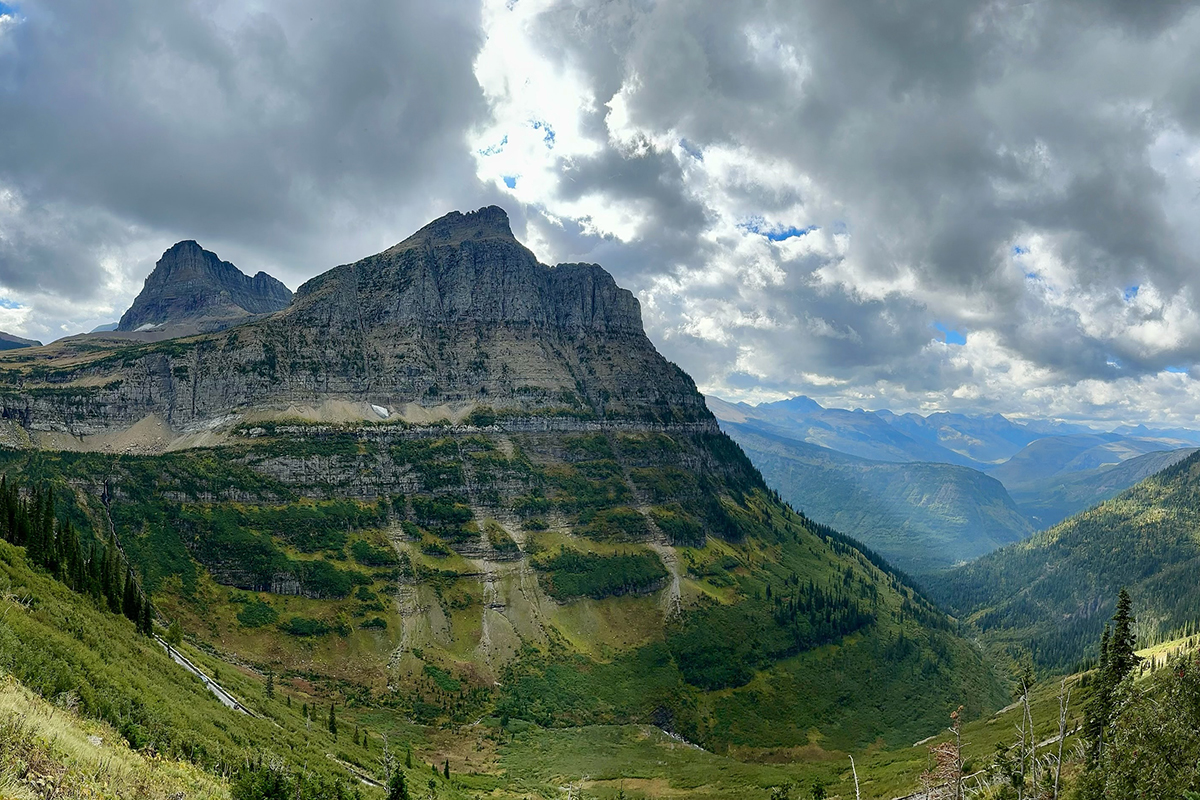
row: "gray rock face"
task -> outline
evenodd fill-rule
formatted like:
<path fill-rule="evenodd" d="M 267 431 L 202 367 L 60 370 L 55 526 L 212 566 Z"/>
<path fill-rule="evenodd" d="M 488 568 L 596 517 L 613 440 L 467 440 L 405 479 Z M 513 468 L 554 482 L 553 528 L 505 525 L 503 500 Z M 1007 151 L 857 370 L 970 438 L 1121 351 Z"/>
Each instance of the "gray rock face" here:
<path fill-rule="evenodd" d="M 594 420 L 635 419 L 642 422 L 715 424 L 690 378 L 657 352 L 643 331 L 638 301 L 599 266 L 584 264 L 543 265 L 513 237 L 504 211 L 490 206 L 470 214 L 450 213 L 387 251 L 332 270 L 303 284 L 288 309 L 220 333 L 126 348 L 119 359 L 64 360 L 44 389 L 25 383 L 20 391 L 0 395 L 3 416 L 35 429 L 65 430 L 78 435 L 126 426 L 155 413 L 178 431 L 247 411 L 351 400 L 397 410 L 411 403 L 423 406 L 489 406 L 495 411 Z M 0 363 L 0 382 L 13 380 Z"/>
<path fill-rule="evenodd" d="M 513 237 L 505 211 L 493 205 L 468 214 L 454 212 L 437 220 L 394 247 L 356 263 L 336 268 L 300 286 L 291 315 L 294 319 L 361 318 L 365 327 L 425 327 L 463 324 L 512 325 L 542 329 L 605 331 L 642 334 L 640 307 L 632 292 L 619 288 L 609 274 L 595 264 L 563 264 L 552 268 L 538 263 L 536 257 Z"/>
<path fill-rule="evenodd" d="M 118 323 L 117 330 L 124 332 L 137 330 L 146 326 L 194 326 L 197 332 L 218 330 L 243 321 L 252 316 L 271 313 L 287 307 L 293 294 L 283 283 L 261 271 L 251 279 L 231 263 L 222 261 L 213 253 L 202 248 L 194 241 L 182 241 L 165 252 L 146 281 L 142 291 Z"/>

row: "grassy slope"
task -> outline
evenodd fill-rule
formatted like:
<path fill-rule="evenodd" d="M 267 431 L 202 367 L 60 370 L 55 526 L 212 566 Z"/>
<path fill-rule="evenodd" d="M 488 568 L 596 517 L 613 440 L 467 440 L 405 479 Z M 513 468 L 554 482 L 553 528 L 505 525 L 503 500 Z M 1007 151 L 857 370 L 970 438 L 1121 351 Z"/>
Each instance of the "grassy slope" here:
<path fill-rule="evenodd" d="M 772 645 L 715 662 L 745 660 L 749 678 L 704 687 L 679 669 L 679 650 L 670 643 L 668 587 L 642 595 L 554 602 L 524 561 L 495 562 L 424 552 L 434 528 L 398 538 L 394 520 L 386 533 L 412 563 L 418 579 L 405 581 L 395 602 L 387 571 L 362 567 L 346 556 L 351 542 L 364 537 L 383 547 L 385 531 L 355 531 L 313 553 L 299 551 L 287 540 L 240 529 L 219 552 L 236 557 L 236 548 L 263 541 L 292 564 L 322 561 L 365 577 L 382 606 L 368 612 L 356 596 L 320 599 L 246 592 L 220 585 L 192 559 L 185 536 L 212 536 L 205 523 L 185 535 L 177 519 L 230 519 L 269 507 L 312 505 L 300 492 L 338 496 L 339 486 L 284 485 L 252 465 L 284 457 L 312 459 L 323 471 L 337 458 L 377 459 L 384 446 L 342 434 L 318 440 L 272 439 L 243 449 L 201 450 L 142 458 L 60 453 L 5 454 L 7 472 L 24 480 L 51 479 L 63 494 L 103 474 L 115 489 L 111 513 L 127 550 L 146 575 L 161 609 L 220 650 L 373 703 L 384 697 L 402 713 L 423 722 L 460 726 L 496 706 L 547 725 L 659 721 L 715 748 L 795 747 L 818 741 L 838 748 L 884 739 L 894 744 L 925 735 L 961 700 L 978 714 L 996 702 L 996 689 L 980 657 L 903 579 L 880 568 L 852 547 L 816 530 L 752 484 L 758 477 L 736 449 L 710 453 L 707 440 L 662 437 L 563 437 L 511 453 L 478 437 L 423 440 L 402 447 L 422 481 L 458 481 L 469 468 L 473 494 L 487 493 L 486 474 L 510 489 L 514 480 L 545 488 L 552 526 L 535 537 L 544 546 L 608 552 L 647 552 L 641 542 L 583 536 L 583 519 L 637 499 L 624 469 L 651 501 L 666 504 L 679 497 L 678 514 L 698 513 L 706 492 L 691 473 L 669 466 L 679 462 L 725 464 L 723 513 L 742 539 L 735 544 L 709 535 L 704 547 L 675 547 L 683 621 L 719 633 L 701 646 L 720 652 L 725 643 L 778 638 L 767 586 L 778 596 L 810 582 L 875 604 L 876 622 L 835 644 L 809 649 Z M 251 600 L 270 605 L 280 623 L 295 617 L 323 620 L 342 635 L 287 636 L 275 624 L 248 629 L 237 616 Z M 103 525 L 105 510 L 89 491 L 76 491 L 76 514 Z M 178 504 L 165 496 L 223 497 L 233 490 L 236 502 Z M 463 683 L 448 693 L 429 672 L 438 669 Z M 387 627 L 363 629 L 360 624 L 378 617 Z M 430 487 L 435 496 L 467 490 Z"/>
<path fill-rule="evenodd" d="M 53 480 L 68 514 L 99 528 L 107 513 L 91 489 L 97 476 L 108 476 L 114 497 L 111 512 L 126 548 L 151 580 L 159 608 L 196 637 L 188 657 L 282 727 L 228 713 L 126 625 L 10 561 L 9 579 L 42 599 L 46 616 L 24 615 L 0 654 L 22 652 L 20 642 L 50 642 L 68 689 L 89 685 L 118 704 L 139 698 L 138 722 L 171 749 L 210 765 L 237 763 L 247 753 L 279 753 L 291 763 L 346 777 L 327 752 L 377 775 L 382 733 L 395 742 L 413 742 L 417 762 L 449 761 L 461 788 L 505 793 L 531 777 L 501 774 L 494 715 L 508 714 L 512 728 L 571 738 L 573 726 L 632 723 L 666 726 L 742 759 L 821 759 L 868 744 L 898 746 L 937 731 L 949 710 L 964 702 L 976 714 L 997 706 L 997 687 L 977 652 L 905 582 L 841 539 L 790 512 L 760 487 L 721 502 L 741 541 L 709 537 L 703 546 L 666 546 L 579 535 L 579 520 L 598 509 L 574 507 L 598 486 L 609 486 L 619 504 L 636 501 L 613 488 L 624 468 L 662 505 L 687 474 L 635 460 L 613 468 L 606 444 L 587 438 L 552 444 L 550 466 L 530 465 L 518 447 L 509 460 L 477 443 L 472 492 L 485 493 L 482 464 L 511 483 L 513 474 L 545 482 L 550 528 L 532 537 L 549 551 L 563 545 L 599 553 L 670 551 L 677 559 L 682 618 L 672 621 L 668 590 L 556 603 L 539 588 L 540 574 L 525 561 L 491 561 L 422 551 L 432 533 L 396 538 L 397 520 L 384 529 L 342 530 L 346 539 L 308 553 L 294 547 L 294 530 L 267 539 L 290 562 L 322 561 L 372 577 L 368 590 L 383 600 L 384 609 L 364 614 L 358 597 L 316 599 L 244 591 L 217 583 L 181 541 L 179 514 L 251 514 L 273 507 L 313 508 L 297 490 L 244 466 L 261 457 L 234 448 L 138 458 L 57 453 L 5 454 L 9 478 Z M 749 680 L 706 689 L 690 683 L 680 667 L 672 631 L 689 623 L 714 635 L 705 647 L 776 637 L 767 587 L 778 597 L 809 581 L 864 599 L 874 594 L 874 623 L 828 644 L 751 658 Z M 346 622 L 344 635 L 288 636 L 274 624 L 248 628 L 237 616 L 250 602 L 271 605 L 281 621 L 296 616 Z M 407 556 L 418 579 L 395 586 L 393 572 L 356 564 L 348 552 L 359 539 L 381 548 L 389 539 Z M 289 457 L 289 446 L 327 466 L 338 452 L 362 455 L 367 445 L 339 442 L 267 443 L 271 457 Z M 623 453 L 661 448 L 666 459 L 693 463 L 704 454 L 657 438 L 620 443 Z M 329 701 L 337 701 L 344 732 L 336 745 L 322 728 Z M 370 751 L 354 746 L 346 736 L 356 724 L 373 733 Z M 198 494 L 219 499 L 232 490 L 234 500 L 186 504 L 164 498 Z M 276 700 L 264 698 L 264 672 L 269 665 L 278 675 Z M 301 703 L 316 705 L 319 716 L 309 732 L 299 714 Z M 563 446 L 579 451 L 568 468 L 552 460 Z M 581 494 L 556 490 L 555 474 L 566 474 Z M 39 689 L 47 680 L 35 663 L 24 676 Z M 402 615 L 397 588 L 422 611 Z M 386 629 L 359 628 L 371 615 L 386 619 Z M 757 770 L 721 756 L 721 770 Z M 119 723 L 122 709 L 88 708 Z M 101 650 L 114 658 L 111 676 L 98 664 Z M 446 473 L 438 464 L 421 463 L 422 476 Z M 516 659 L 500 658 L 505 640 Z M 55 619 L 81 620 L 56 630 Z M 590 483 L 577 478 L 590 472 L 602 476 Z"/>
<path fill-rule="evenodd" d="M 724 427 L 743 447 L 769 483 L 804 513 L 866 543 L 910 573 L 919 574 L 947 568 L 1028 536 L 1033 530 L 1006 492 L 1002 484 L 976 470 L 947 464 L 878 462 L 862 459 L 726 422 Z"/>
<path fill-rule="evenodd" d="M 624 789 L 627 797 L 768 798 L 771 788 L 787 783 L 807 787 L 817 780 L 846 797 L 850 784 L 847 753 L 815 744 L 758 751 L 755 763 L 703 751 L 648 725 L 543 728 L 513 719 L 505 733 L 494 716 L 460 728 L 416 727 L 392 710 L 340 697 L 341 734 L 335 744 L 322 725 L 330 689 L 296 677 L 279 679 L 275 700 L 266 699 L 263 676 L 186 643 L 182 648 L 187 657 L 266 719 L 249 718 L 223 708 L 190 676 L 167 662 L 161 649 L 139 636 L 125 619 L 95 609 L 90 602 L 26 566 L 20 549 L 0 543 L 0 594 L 21 599 L 0 601 L 0 659 L 59 703 L 54 708 L 8 676 L 0 677 L 0 726 L 11 723 L 15 711 L 38 739 L 38 774 L 50 774 L 82 796 L 88 786 L 135 796 L 169 797 L 183 790 L 189 797 L 226 797 L 226 782 L 189 764 L 130 750 L 117 729 L 93 716 L 104 708 L 85 699 L 78 715 L 59 708 L 85 683 L 119 704 L 141 698 L 150 744 L 160 745 L 184 737 L 210 755 L 221 752 L 232 766 L 249 756 L 277 757 L 294 767 L 349 781 L 350 774 L 326 756 L 330 752 L 377 775 L 384 733 L 402 759 L 404 743 L 413 743 L 414 761 L 408 784 L 423 789 L 433 775 L 428 765 L 450 760 L 453 780 L 435 779 L 439 797 L 491 796 L 498 799 L 556 796 L 559 787 L 583 779 L 591 797 L 611 798 Z M 909 790 L 925 765 L 926 747 L 885 750 L 876 745 L 856 754 L 866 797 L 886 798 Z M 5 795 L 31 796 L 15 743 L 7 750 L 0 746 L 0 779 Z M 1012 713 L 968 726 L 968 745 L 981 756 L 1011 729 Z M 45 662 L 30 648 L 12 649 L 13 639 L 45 643 L 57 663 L 60 682 L 51 687 L 40 670 Z M 55 622 L 59 617 L 78 621 L 81 638 L 61 634 Z M 355 725 L 371 733 L 369 749 L 355 746 L 348 740 Z M 315 705 L 320 717 L 308 728 L 299 713 L 302 703 Z M 89 734 L 101 737 L 100 749 L 86 739 Z M 359 785 L 366 797 L 377 795 L 371 787 Z"/>
<path fill-rule="evenodd" d="M 207 674 L 215 678 L 258 716 L 250 717 L 225 708 L 194 676 L 172 663 L 159 645 L 137 634 L 129 620 L 97 609 L 89 598 L 75 594 L 56 581 L 29 568 L 21 549 L 0 541 L 0 625 L 0 669 L 29 689 L 60 704 L 75 705 L 88 721 L 81 725 L 113 743 L 113 753 L 133 770 L 132 780 L 147 780 L 156 787 L 158 765 L 178 757 L 218 772 L 236 768 L 248 758 L 276 758 L 289 767 L 330 779 L 353 782 L 352 772 L 330 758 L 330 754 L 368 775 L 379 775 L 383 733 L 389 733 L 394 747 L 410 742 L 419 755 L 432 752 L 432 744 L 413 726 L 400 719 L 385 719 L 376 727 L 368 726 L 353 698 L 339 692 L 336 686 L 316 688 L 302 679 L 279 680 L 274 699 L 266 698 L 264 675 L 186 644 L 180 650 Z M 194 780 L 199 791 L 223 792 L 221 785 L 196 778 L 191 770 L 171 766 L 166 772 L 171 781 Z M 120 737 L 140 748 L 152 748 L 169 760 L 161 763 L 127 755 L 116 743 Z M 329 703 L 337 702 L 342 727 L 336 740 L 324 727 Z M 88 762 L 85 756 L 70 749 L 57 760 L 71 768 Z M 350 740 L 356 723 L 373 732 L 366 748 Z M 307 726 L 300 712 L 305 703 L 314 706 L 313 723 Z M 418 767 L 413 774 L 422 786 L 427 780 Z M 138 770 L 147 763 L 154 768 L 144 776 Z M 21 689 L 7 689 L 24 697 Z"/>
<path fill-rule="evenodd" d="M 1166 635 L 1200 618 L 1200 586 L 1195 579 L 1200 561 L 1200 456 L 1194 455 L 1115 497 L 1019 544 L 1010 546 L 954 571 L 930 588 L 936 596 L 980 627 L 991 641 L 1031 651 L 1037 663 L 1063 668 L 1093 654 L 1119 588 L 1126 587 L 1136 599 L 1142 638 Z"/>
<path fill-rule="evenodd" d="M 47 702 L 8 675 L 0 671 L 0 796 L 17 800 L 37 800 L 45 796 L 82 797 L 118 796 L 161 800 L 183 796 L 200 800 L 219 800 L 230 797 L 227 782 L 190 764 L 135 751 L 115 729 L 104 723 L 80 716 L 68 708 Z"/>
<path fill-rule="evenodd" d="M 597 726 L 563 730 L 527 729 L 515 734 L 501 749 L 501 763 L 515 779 L 514 788 L 547 785 L 565 786 L 582 780 L 592 796 L 608 800 L 624 789 L 629 798 L 689 798 L 711 800 L 728 797 L 767 798 L 772 787 L 790 784 L 801 789 L 792 795 L 802 797 L 815 782 L 826 786 L 830 797 L 854 797 L 854 787 L 848 752 L 810 747 L 765 752 L 760 762 L 748 763 L 709 753 L 647 726 Z M 922 772 L 928 768 L 931 746 L 950 739 L 945 731 L 931 739 L 891 748 L 875 747 L 854 753 L 863 798 L 882 800 L 904 795 L 916 789 Z M 1021 710 L 1012 707 L 963 726 L 963 743 L 967 771 L 972 773 L 990 766 L 998 744 L 1013 745 Z M 1044 742 L 1057 734 L 1059 683 L 1050 681 L 1036 686 L 1030 698 L 1038 742 Z M 1087 693 L 1074 675 L 1068 729 L 1074 729 L 1081 721 Z M 1076 744 L 1075 734 L 1067 738 L 1067 754 Z M 1041 756 L 1057 749 L 1049 744 L 1039 749 Z"/>

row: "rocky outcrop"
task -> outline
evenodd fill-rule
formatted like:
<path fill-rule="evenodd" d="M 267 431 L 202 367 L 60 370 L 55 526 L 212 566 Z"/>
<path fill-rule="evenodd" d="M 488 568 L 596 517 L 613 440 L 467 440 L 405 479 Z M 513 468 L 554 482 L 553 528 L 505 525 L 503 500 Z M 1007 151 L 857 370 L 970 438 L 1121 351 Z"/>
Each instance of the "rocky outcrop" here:
<path fill-rule="evenodd" d="M 145 282 L 143 289 L 117 325 L 117 330 L 123 332 L 161 328 L 192 328 L 184 333 L 220 330 L 245 321 L 253 316 L 267 314 L 287 308 L 293 294 L 283 283 L 261 271 L 251 279 L 231 263 L 222 261 L 213 253 L 202 248 L 194 241 L 182 241 L 165 252 Z"/>
<path fill-rule="evenodd" d="M 257 411 L 347 401 L 383 409 L 486 406 L 502 415 L 545 415 L 592 420 L 632 419 L 660 423 L 713 422 L 691 379 L 657 352 L 643 331 L 638 301 L 597 264 L 543 265 L 514 238 L 503 210 L 490 207 L 469 214 L 450 213 L 382 253 L 333 269 L 303 284 L 288 309 L 220 333 L 148 344 L 115 346 L 119 351 L 80 352 L 70 341 L 61 345 L 64 358 L 39 370 L 39 383 L 24 382 L 27 373 L 0 365 L 2 414 L 28 427 L 85 435 L 128 426 L 153 413 L 176 430 L 190 430 Z"/>

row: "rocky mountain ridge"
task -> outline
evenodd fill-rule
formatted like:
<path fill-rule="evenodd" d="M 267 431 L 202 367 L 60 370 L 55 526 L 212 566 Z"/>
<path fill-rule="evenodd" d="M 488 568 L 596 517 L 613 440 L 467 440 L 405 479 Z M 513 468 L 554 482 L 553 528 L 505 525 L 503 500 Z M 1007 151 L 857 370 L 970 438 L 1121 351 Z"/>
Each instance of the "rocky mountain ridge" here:
<path fill-rule="evenodd" d="M 222 332 L 152 343 L 89 340 L 60 342 L 38 359 L 0 361 L 0 415 L 26 430 L 85 437 L 122 431 L 149 419 L 173 432 L 210 430 L 256 414 L 294 415 L 312 412 L 328 420 L 329 409 L 358 420 L 418 419 L 430 408 L 443 418 L 460 418 L 474 408 L 486 408 L 503 416 L 547 415 L 596 420 L 617 419 L 715 424 L 690 378 L 657 352 L 643 331 L 637 299 L 596 264 L 542 265 L 512 234 L 504 211 L 490 206 L 470 214 L 450 213 L 384 252 L 328 271 L 302 285 L 287 309 Z"/>
<path fill-rule="evenodd" d="M 118 323 L 116 330 L 123 332 L 167 328 L 183 333 L 211 332 L 223 329 L 257 316 L 282 310 L 291 302 L 292 292 L 278 280 L 261 271 L 252 277 L 246 275 L 231 263 L 220 260 L 216 254 L 204 249 L 194 240 L 178 242 L 164 253 L 147 279 L 142 290 Z"/>

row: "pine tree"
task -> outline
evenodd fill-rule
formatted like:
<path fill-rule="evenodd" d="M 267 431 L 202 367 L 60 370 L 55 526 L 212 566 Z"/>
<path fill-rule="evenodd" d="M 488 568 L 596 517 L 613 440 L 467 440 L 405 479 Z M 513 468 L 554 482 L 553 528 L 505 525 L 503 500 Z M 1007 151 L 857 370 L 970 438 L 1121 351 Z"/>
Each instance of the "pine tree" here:
<path fill-rule="evenodd" d="M 132 573 L 128 572 L 125 576 L 121 610 L 124 616 L 132 621 L 136 622 L 140 616 L 140 593 L 135 579 Z"/>
<path fill-rule="evenodd" d="M 1132 601 L 1127 591 L 1123 588 L 1118 595 L 1118 602 L 1111 629 L 1106 625 L 1102 635 L 1100 649 L 1100 662 L 1094 678 L 1095 686 L 1092 697 L 1085 710 L 1084 732 L 1088 743 L 1088 767 L 1093 770 L 1102 758 L 1108 729 L 1113 715 L 1114 695 L 1118 686 L 1137 666 L 1141 660 L 1136 654 L 1136 636 L 1133 630 L 1135 622 L 1132 612 Z"/>
<path fill-rule="evenodd" d="M 336 720 L 334 704 L 331 703 L 329 711 L 327 726 L 330 733 L 336 741 L 337 737 L 337 722 Z"/>
<path fill-rule="evenodd" d="M 388 785 L 387 800 L 411 800 L 411 796 L 407 790 L 405 776 L 403 772 L 396 770 L 392 775 Z"/>
<path fill-rule="evenodd" d="M 405 765 L 407 769 L 412 770 L 412 755 L 411 744 L 406 744 L 406 752 Z"/>
<path fill-rule="evenodd" d="M 182 641 L 182 629 L 178 620 L 172 621 L 167 631 L 166 640 L 168 644 L 178 647 Z"/>
<path fill-rule="evenodd" d="M 265 691 L 267 699 L 273 699 L 275 694 L 273 670 L 268 670 L 267 674 Z"/>
<path fill-rule="evenodd" d="M 1129 593 L 1123 587 L 1119 594 L 1116 612 L 1113 618 L 1113 631 L 1109 646 L 1108 668 L 1113 680 L 1114 686 L 1135 669 L 1141 660 L 1136 654 L 1136 636 L 1133 630 L 1135 621 L 1131 611 L 1132 603 Z"/>
<path fill-rule="evenodd" d="M 443 772 L 444 778 L 448 780 L 450 776 L 450 771 L 448 759 L 444 760 L 444 768 Z"/>
<path fill-rule="evenodd" d="M 40 491 L 35 491 L 33 502 L 35 511 L 33 523 L 30 527 L 25 543 L 27 559 L 37 566 L 44 566 L 50 542 L 44 534 L 44 530 L 41 524 L 41 509 L 42 497 Z"/>
<path fill-rule="evenodd" d="M 142 634 L 149 636 L 153 636 L 153 611 L 151 603 L 148 596 L 144 596 L 141 608 L 141 612 L 139 620 L 139 629 Z"/>

